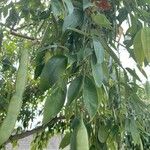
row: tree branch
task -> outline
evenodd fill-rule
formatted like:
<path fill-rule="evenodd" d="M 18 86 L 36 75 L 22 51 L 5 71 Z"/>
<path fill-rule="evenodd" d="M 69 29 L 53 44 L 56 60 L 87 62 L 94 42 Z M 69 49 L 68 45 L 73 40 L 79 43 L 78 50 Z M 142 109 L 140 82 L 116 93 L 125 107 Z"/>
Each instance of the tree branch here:
<path fill-rule="evenodd" d="M 58 120 L 64 119 L 64 116 L 60 116 L 62 117 L 57 117 L 53 119 L 48 123 L 44 126 L 42 125 L 29 131 L 24 132 L 19 134 L 17 134 L 10 136 L 10 138 L 4 143 L 7 144 L 15 140 L 23 139 L 24 138 L 34 134 L 35 133 L 37 133 L 45 130 L 46 127 L 50 125 L 54 125 Z"/>
<path fill-rule="evenodd" d="M 35 38 L 24 35 L 18 33 L 13 31 L 10 31 L 10 35 L 11 34 L 15 36 L 19 37 L 33 41 L 34 41 L 38 40 L 36 39 Z"/>

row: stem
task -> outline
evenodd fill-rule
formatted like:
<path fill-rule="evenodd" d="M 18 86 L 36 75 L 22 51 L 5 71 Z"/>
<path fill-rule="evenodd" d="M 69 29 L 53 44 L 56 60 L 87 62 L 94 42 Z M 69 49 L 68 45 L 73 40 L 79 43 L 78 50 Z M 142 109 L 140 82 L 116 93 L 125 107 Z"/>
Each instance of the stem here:
<path fill-rule="evenodd" d="M 34 41 L 38 40 L 36 39 L 35 38 L 24 35 L 18 33 L 14 31 L 10 31 L 10 35 L 11 34 L 15 36 L 19 37 L 33 41 Z"/>

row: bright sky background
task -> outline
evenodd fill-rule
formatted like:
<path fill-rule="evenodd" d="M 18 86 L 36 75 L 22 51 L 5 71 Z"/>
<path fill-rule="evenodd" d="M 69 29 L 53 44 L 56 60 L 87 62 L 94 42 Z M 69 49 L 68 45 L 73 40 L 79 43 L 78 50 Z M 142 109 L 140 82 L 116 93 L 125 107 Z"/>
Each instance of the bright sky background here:
<path fill-rule="evenodd" d="M 124 68 L 128 67 L 132 69 L 136 69 L 135 70 L 142 82 L 143 83 L 145 83 L 147 80 L 138 69 L 136 66 L 136 65 L 135 61 L 131 58 L 130 58 L 129 54 L 125 48 L 121 46 L 120 47 L 120 60 L 122 63 L 123 67 L 126 67 Z M 148 80 L 150 80 L 150 67 L 145 67 L 144 69 L 148 77 Z M 128 26 L 126 22 L 123 22 L 122 25 L 123 31 L 125 34 L 128 28 Z M 124 40 L 122 36 L 121 40 L 121 44 L 123 44 L 123 40 Z"/>

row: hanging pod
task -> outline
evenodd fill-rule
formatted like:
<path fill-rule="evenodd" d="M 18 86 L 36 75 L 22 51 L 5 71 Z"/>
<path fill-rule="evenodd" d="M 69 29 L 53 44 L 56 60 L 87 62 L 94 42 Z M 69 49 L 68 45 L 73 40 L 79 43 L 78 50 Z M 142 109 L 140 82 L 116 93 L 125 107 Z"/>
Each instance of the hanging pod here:
<path fill-rule="evenodd" d="M 76 141 L 77 147 L 76 145 L 77 150 L 89 150 L 89 146 L 88 135 L 87 130 L 84 123 L 82 118 L 81 117 L 80 123 L 77 130 Z"/>
<path fill-rule="evenodd" d="M 0 146 L 6 142 L 8 140 L 12 133 L 14 129 L 17 118 L 21 109 L 22 103 L 22 99 L 23 93 L 25 89 L 26 82 L 27 76 L 28 56 L 28 51 L 26 48 L 21 51 L 21 57 L 19 67 L 17 74 L 15 89 L 15 91 L 10 101 L 8 108 L 6 117 L 3 121 L 0 127 Z"/>

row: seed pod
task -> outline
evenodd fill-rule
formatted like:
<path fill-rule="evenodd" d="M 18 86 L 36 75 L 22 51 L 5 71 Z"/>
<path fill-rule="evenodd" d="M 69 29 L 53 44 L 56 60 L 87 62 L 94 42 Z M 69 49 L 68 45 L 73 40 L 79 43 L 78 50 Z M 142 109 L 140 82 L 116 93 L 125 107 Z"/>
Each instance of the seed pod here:
<path fill-rule="evenodd" d="M 89 146 L 88 135 L 87 130 L 84 124 L 83 119 L 81 119 L 77 129 L 76 138 L 76 150 L 89 150 Z"/>
<path fill-rule="evenodd" d="M 8 140 L 14 129 L 16 121 L 20 111 L 22 104 L 22 99 L 23 93 L 25 89 L 26 80 L 27 76 L 28 56 L 28 51 L 27 49 L 23 49 L 21 52 L 21 58 L 19 67 L 17 75 L 15 90 L 15 92 L 12 97 L 9 104 L 7 112 L 7 116 L 6 117 L 3 121 L 0 127 L 0 146 L 6 142 Z"/>

